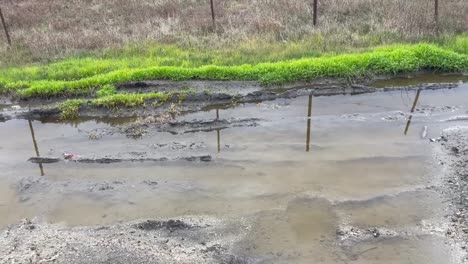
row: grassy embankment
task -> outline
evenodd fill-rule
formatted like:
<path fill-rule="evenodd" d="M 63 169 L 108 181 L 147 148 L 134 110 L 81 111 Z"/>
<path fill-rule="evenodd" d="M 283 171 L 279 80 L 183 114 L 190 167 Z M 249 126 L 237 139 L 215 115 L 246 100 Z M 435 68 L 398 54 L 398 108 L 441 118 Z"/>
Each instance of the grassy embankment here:
<path fill-rule="evenodd" d="M 120 50 L 121 55 L 114 51 L 108 51 L 99 56 L 67 59 L 51 64 L 0 69 L 0 92 L 25 98 L 36 97 L 74 97 L 61 105 L 64 118 L 73 118 L 82 104 L 86 102 L 97 106 L 111 108 L 140 106 L 151 99 L 157 104 L 163 103 L 173 96 L 179 96 L 182 100 L 190 90 L 173 93 L 160 92 L 140 94 L 119 93 L 113 84 L 131 81 L 154 79 L 175 80 L 242 80 L 257 81 L 264 85 L 279 84 L 301 80 L 311 80 L 324 77 L 351 79 L 369 75 L 392 74 L 422 70 L 431 70 L 445 72 L 468 72 L 468 37 L 460 36 L 438 44 L 408 44 L 384 46 L 349 54 L 320 54 L 313 51 L 303 51 L 300 43 L 272 44 L 270 49 L 279 51 L 274 53 L 264 49 L 240 50 L 242 49 L 209 51 L 180 50 L 174 46 L 154 45 L 144 51 L 126 48 Z M 89 99 L 76 99 L 84 96 Z"/>

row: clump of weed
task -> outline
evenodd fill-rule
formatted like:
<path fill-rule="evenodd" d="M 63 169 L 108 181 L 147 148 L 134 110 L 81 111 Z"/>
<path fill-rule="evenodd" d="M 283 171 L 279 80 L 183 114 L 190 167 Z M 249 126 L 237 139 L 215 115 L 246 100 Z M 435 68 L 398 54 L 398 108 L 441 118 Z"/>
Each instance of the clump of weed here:
<path fill-rule="evenodd" d="M 103 107 L 114 110 L 121 108 L 127 108 L 145 106 L 147 100 L 154 100 L 152 104 L 153 107 L 157 107 L 165 103 L 174 96 L 178 95 L 179 105 L 181 102 L 181 98 L 186 98 L 187 95 L 196 92 L 192 89 L 188 89 L 180 92 L 172 92 L 166 93 L 162 92 L 158 92 L 142 94 L 137 94 L 125 93 L 109 95 L 94 99 L 88 101 L 90 105 L 98 107 Z M 87 100 L 81 99 L 70 99 L 60 104 L 59 108 L 61 112 L 61 118 L 69 120 L 78 117 L 80 105 L 86 104 Z M 173 103 L 169 108 L 171 113 L 175 112 L 176 107 Z"/>
<path fill-rule="evenodd" d="M 64 102 L 59 105 L 59 108 L 61 112 L 60 117 L 65 120 L 70 120 L 74 119 L 78 117 L 79 111 L 80 106 L 84 104 L 87 101 L 83 99 L 72 99 Z"/>
<path fill-rule="evenodd" d="M 117 93 L 117 90 L 115 86 L 111 84 L 107 84 L 103 86 L 102 87 L 98 92 L 97 90 L 96 95 L 99 97 L 103 97 L 113 95 Z"/>
<path fill-rule="evenodd" d="M 96 99 L 92 101 L 92 104 L 96 106 L 105 107 L 111 109 L 116 109 L 120 107 L 133 107 L 144 106 L 146 100 L 153 99 L 159 102 L 164 102 L 168 100 L 170 96 L 170 93 L 156 92 L 154 93 L 140 94 L 136 94 L 124 93 L 111 95 Z"/>
<path fill-rule="evenodd" d="M 178 103 L 181 104 L 184 102 L 189 94 L 195 94 L 196 92 L 197 91 L 193 88 L 189 88 L 180 92 L 177 92 L 178 96 Z"/>

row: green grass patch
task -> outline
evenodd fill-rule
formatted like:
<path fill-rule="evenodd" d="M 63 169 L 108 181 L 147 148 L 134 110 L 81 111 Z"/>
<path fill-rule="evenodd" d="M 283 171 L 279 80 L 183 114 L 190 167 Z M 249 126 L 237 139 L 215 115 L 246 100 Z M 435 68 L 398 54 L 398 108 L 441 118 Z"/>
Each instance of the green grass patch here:
<path fill-rule="evenodd" d="M 117 92 L 117 90 L 115 86 L 111 84 L 105 84 L 100 90 L 96 92 L 96 95 L 99 97 L 104 97 L 116 94 Z"/>
<path fill-rule="evenodd" d="M 110 109 L 114 109 L 122 107 L 131 107 L 144 106 L 146 100 L 154 99 L 159 102 L 165 102 L 173 95 L 169 93 L 157 92 L 154 93 L 138 94 L 123 94 L 125 93 L 119 94 L 111 95 L 100 98 L 94 99 L 92 102 L 93 105 L 100 107 L 105 107 Z"/>
<path fill-rule="evenodd" d="M 147 101 L 152 101 L 152 106 L 158 106 L 165 103 L 170 99 L 177 96 L 177 102 L 182 103 L 188 95 L 197 92 L 193 89 L 186 89 L 186 90 L 174 92 L 159 92 L 139 94 L 135 93 L 125 93 L 113 94 L 89 100 L 81 99 L 70 99 L 58 105 L 61 112 L 60 117 L 65 120 L 71 120 L 77 118 L 79 114 L 80 107 L 85 104 L 96 107 L 103 107 L 108 109 L 115 110 L 122 108 L 127 108 L 145 106 Z"/>
<path fill-rule="evenodd" d="M 365 52 L 338 55 L 328 54 L 315 58 L 313 53 L 304 53 L 299 44 L 288 46 L 288 51 L 276 57 L 261 56 L 259 57 L 271 62 L 256 63 L 258 58 L 247 64 L 234 64 L 234 61 L 245 62 L 249 52 L 227 54 L 227 50 L 222 53 L 225 57 L 215 54 L 210 57 L 207 53 L 198 54 L 192 51 L 184 51 L 171 46 L 166 49 L 162 47 L 146 50 L 145 57 L 133 50 L 125 51 L 123 55 L 111 58 L 111 54 L 96 58 L 71 59 L 45 66 L 35 66 L 0 70 L 0 92 L 11 92 L 23 97 L 42 97 L 97 94 L 105 104 L 105 98 L 114 95 L 119 98 L 114 85 L 119 83 L 154 79 L 179 81 L 184 80 L 236 80 L 257 81 L 265 85 L 286 83 L 288 82 L 321 78 L 340 78 L 351 79 L 366 75 L 385 74 L 392 74 L 422 70 L 430 70 L 446 72 L 468 72 L 468 36 L 446 39 L 439 45 L 434 44 L 396 45 L 378 47 Z M 300 54 L 306 54 L 307 58 L 284 60 L 290 57 L 297 58 Z M 144 98 L 135 97 L 128 102 L 141 102 Z"/>
<path fill-rule="evenodd" d="M 59 110 L 60 108 L 61 113 L 60 115 L 61 119 L 70 120 L 77 118 L 79 113 L 79 109 L 82 105 L 86 103 L 86 100 L 82 99 L 72 99 L 64 102 L 59 105 Z"/>

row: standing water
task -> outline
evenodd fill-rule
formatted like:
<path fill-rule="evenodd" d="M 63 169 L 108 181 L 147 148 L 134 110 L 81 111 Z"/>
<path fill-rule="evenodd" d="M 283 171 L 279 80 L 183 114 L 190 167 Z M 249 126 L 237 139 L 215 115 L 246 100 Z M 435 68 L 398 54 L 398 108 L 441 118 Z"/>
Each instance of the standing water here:
<path fill-rule="evenodd" d="M 185 216 L 208 216 L 227 221 L 241 221 L 245 226 L 245 236 L 232 244 L 231 252 L 269 263 L 458 263 L 459 259 L 445 238 L 447 206 L 435 187 L 439 184 L 440 172 L 432 153 L 431 138 L 439 137 L 441 130 L 453 125 L 466 125 L 468 86 L 461 83 L 458 88 L 438 90 L 402 90 L 350 96 L 344 95 L 321 97 L 307 96 L 211 109 L 178 117 L 177 121 L 202 124 L 208 120 L 230 120 L 233 125 L 169 131 L 149 128 L 141 138 L 130 138 L 115 128 L 134 121 L 117 119 L 81 120 L 71 123 L 19 120 L 0 122 L 0 227 L 4 229 L 24 218 L 37 217 L 48 223 L 60 223 L 68 227 L 108 225 L 142 219 L 174 219 Z M 27 160 L 35 157 L 60 158 L 58 163 L 34 163 Z M 89 162 L 75 162 L 81 158 Z"/>

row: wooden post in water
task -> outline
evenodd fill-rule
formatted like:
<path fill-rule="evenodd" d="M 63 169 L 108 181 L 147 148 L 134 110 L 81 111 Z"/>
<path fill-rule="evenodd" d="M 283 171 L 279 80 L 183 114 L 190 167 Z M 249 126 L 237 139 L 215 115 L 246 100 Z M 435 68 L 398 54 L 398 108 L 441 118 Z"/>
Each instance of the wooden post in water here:
<path fill-rule="evenodd" d="M 211 12 L 212 20 L 213 30 L 216 30 L 216 20 L 214 6 L 214 0 L 210 0 Z"/>
<path fill-rule="evenodd" d="M 11 41 L 10 36 L 9 34 L 7 25 L 4 17 L 2 11 L 1 6 L 0 9 L 0 17 L 5 33 L 7 41 L 9 46 L 11 47 Z"/>
<path fill-rule="evenodd" d="M 318 8 L 318 0 L 314 0 L 313 5 L 313 25 L 316 26 L 317 24 Z"/>

